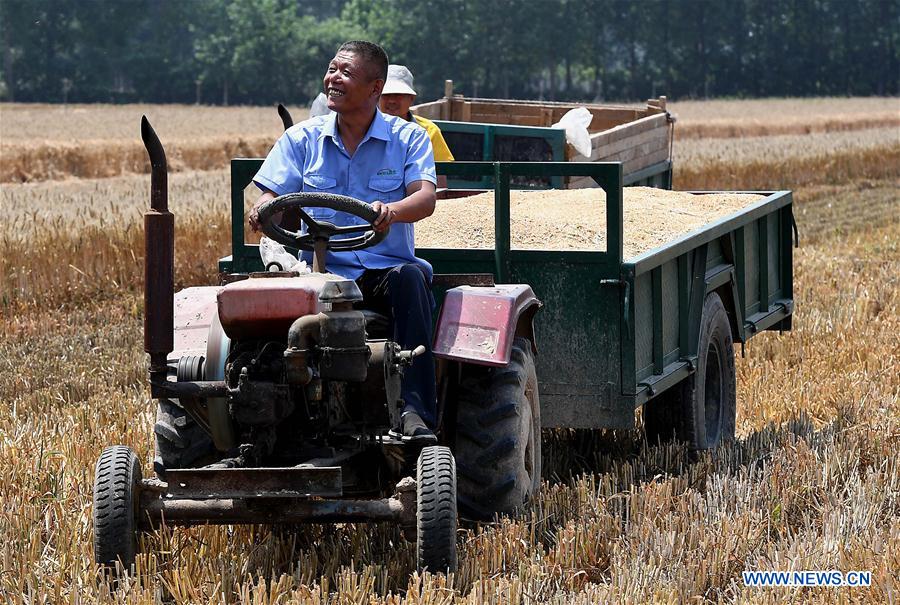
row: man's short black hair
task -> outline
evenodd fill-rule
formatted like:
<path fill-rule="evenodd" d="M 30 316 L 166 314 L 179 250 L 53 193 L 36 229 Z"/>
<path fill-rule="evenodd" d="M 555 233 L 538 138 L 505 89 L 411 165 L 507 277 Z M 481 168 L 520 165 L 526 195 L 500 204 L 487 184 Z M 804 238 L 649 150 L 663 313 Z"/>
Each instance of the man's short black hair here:
<path fill-rule="evenodd" d="M 386 80 L 389 61 L 386 53 L 383 48 L 376 44 L 366 41 L 362 41 L 357 40 L 343 43 L 336 52 L 346 52 L 356 54 L 363 58 L 369 68 L 370 75 L 373 80 L 377 79 Z"/>

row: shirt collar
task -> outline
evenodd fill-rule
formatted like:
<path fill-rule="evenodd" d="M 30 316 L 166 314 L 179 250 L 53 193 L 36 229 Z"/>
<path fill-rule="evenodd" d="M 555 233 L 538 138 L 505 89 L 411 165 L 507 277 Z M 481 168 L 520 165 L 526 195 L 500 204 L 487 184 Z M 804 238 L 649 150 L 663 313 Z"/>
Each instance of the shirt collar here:
<path fill-rule="evenodd" d="M 336 140 L 337 138 L 337 127 L 336 123 L 337 113 L 331 111 L 326 117 L 322 125 L 318 138 L 320 139 L 326 136 L 329 136 Z"/>
<path fill-rule="evenodd" d="M 376 107 L 376 112 L 375 117 L 366 138 L 375 138 L 387 141 L 391 140 L 389 127 L 386 119 L 380 109 Z"/>
<path fill-rule="evenodd" d="M 382 112 L 376 107 L 375 117 L 362 141 L 363 142 L 370 138 L 374 138 L 386 141 L 391 141 L 389 125 Z M 323 124 L 318 138 L 329 136 L 336 141 L 338 137 L 337 124 L 337 112 L 331 112 L 327 117 Z"/>

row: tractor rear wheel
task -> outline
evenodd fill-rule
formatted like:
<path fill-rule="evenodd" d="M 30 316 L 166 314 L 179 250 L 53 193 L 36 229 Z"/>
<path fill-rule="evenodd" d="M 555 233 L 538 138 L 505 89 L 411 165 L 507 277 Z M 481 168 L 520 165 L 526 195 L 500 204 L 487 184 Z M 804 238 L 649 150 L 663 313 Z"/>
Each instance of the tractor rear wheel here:
<path fill-rule="evenodd" d="M 455 451 L 459 478 L 459 504 L 465 516 L 486 521 L 498 513 L 513 514 L 539 492 L 541 475 L 541 429 L 539 393 L 531 342 L 523 338 L 515 338 L 508 365 L 504 367 L 465 366 L 459 388 Z"/>
<path fill-rule="evenodd" d="M 133 566 L 137 550 L 139 498 L 139 492 L 142 476 L 139 461 L 134 452 L 127 446 L 117 445 L 105 448 L 96 464 L 93 495 L 94 551 L 95 562 L 108 571 L 116 571 L 119 564 L 126 573 Z"/>
<path fill-rule="evenodd" d="M 645 433 L 651 444 L 674 437 L 686 443 L 694 450 L 712 449 L 727 441 L 733 440 L 735 435 L 736 409 L 736 384 L 733 339 L 727 313 L 719 295 L 713 292 L 706 297 L 701 318 L 701 326 L 699 339 L 697 369 L 693 375 L 645 404 L 644 413 Z"/>
<path fill-rule="evenodd" d="M 154 427 L 155 445 L 154 469 L 158 476 L 164 477 L 167 469 L 199 467 L 214 461 L 217 451 L 211 437 L 196 420 L 175 402 L 168 399 L 159 399 L 157 417 Z"/>
<path fill-rule="evenodd" d="M 421 451 L 417 464 L 417 507 L 416 511 L 417 527 L 417 567 L 421 571 L 426 569 L 433 573 L 455 572 L 457 567 L 457 550 L 456 541 L 457 519 L 456 469 L 453 455 L 449 448 L 442 446 L 428 446 Z"/>

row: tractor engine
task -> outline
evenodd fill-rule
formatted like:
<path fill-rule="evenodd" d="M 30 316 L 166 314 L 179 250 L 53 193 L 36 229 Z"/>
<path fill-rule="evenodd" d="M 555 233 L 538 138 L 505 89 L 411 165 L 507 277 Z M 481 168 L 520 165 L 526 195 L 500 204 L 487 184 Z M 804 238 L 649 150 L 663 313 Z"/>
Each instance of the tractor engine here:
<path fill-rule="evenodd" d="M 227 386 L 227 411 L 233 426 L 235 444 L 253 446 L 255 458 L 286 457 L 313 447 L 335 446 L 342 438 L 390 428 L 399 423 L 400 365 L 405 360 L 411 360 L 412 354 L 403 355 L 395 343 L 382 339 L 367 339 L 367 320 L 385 319 L 372 313 L 353 309 L 353 303 L 363 300 L 356 283 L 331 274 L 292 275 L 281 273 L 263 273 L 226 285 L 218 292 L 217 305 L 221 327 L 231 343 L 221 371 Z"/>

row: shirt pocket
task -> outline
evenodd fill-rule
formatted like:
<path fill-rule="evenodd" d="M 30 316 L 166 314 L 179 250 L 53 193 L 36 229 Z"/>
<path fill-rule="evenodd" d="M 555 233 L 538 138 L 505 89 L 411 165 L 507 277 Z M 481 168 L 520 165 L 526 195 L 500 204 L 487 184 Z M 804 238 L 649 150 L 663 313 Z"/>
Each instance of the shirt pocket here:
<path fill-rule="evenodd" d="M 405 191 L 403 187 L 403 179 L 399 176 L 390 177 L 380 176 L 371 177 L 368 184 L 369 189 L 377 192 L 379 201 L 386 202 L 392 202 L 400 200 L 405 196 Z"/>
<path fill-rule="evenodd" d="M 303 176 L 303 191 L 309 193 L 336 193 L 337 180 L 331 177 L 325 175 L 315 174 L 311 174 Z M 313 219 L 327 219 L 332 218 L 337 214 L 335 210 L 329 208 L 315 207 L 310 207 L 305 209 Z"/>

